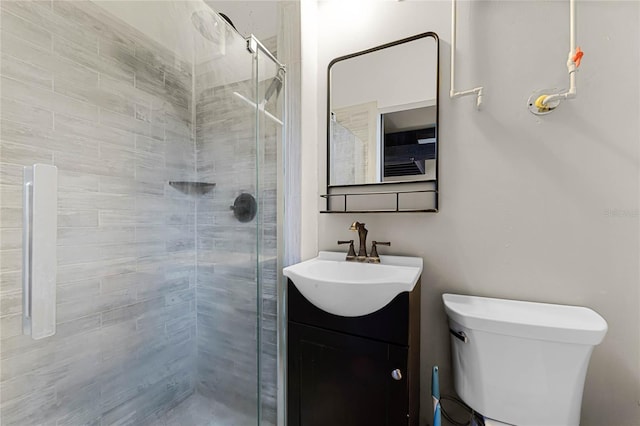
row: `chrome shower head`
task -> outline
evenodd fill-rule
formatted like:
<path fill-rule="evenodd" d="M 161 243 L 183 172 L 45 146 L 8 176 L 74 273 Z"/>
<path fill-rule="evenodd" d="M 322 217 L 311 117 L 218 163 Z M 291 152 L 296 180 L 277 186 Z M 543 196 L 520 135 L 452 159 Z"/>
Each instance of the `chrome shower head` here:
<path fill-rule="evenodd" d="M 214 13 L 208 10 L 201 10 L 192 13 L 191 19 L 194 26 L 203 37 L 210 41 L 215 42 L 219 40 L 219 34 L 224 30 L 220 28 L 219 19 Z M 237 33 L 237 30 L 229 17 L 223 13 L 219 13 L 219 16 L 223 18 Z"/>

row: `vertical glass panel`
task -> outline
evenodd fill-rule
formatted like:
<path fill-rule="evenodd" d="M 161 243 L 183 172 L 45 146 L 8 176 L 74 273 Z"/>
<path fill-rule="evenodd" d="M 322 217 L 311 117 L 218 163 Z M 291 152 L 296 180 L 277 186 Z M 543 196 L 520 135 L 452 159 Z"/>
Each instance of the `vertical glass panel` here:
<path fill-rule="evenodd" d="M 279 206 L 278 188 L 280 183 L 281 151 L 283 132 L 283 109 L 285 72 L 267 55 L 259 49 L 257 56 L 257 95 L 256 99 L 257 123 L 257 162 L 258 166 L 257 183 L 259 198 L 258 219 L 258 290 L 259 316 L 260 396 L 261 425 L 275 425 L 277 420 L 277 341 L 278 317 L 277 306 L 279 241 L 278 236 L 278 215 L 283 211 Z"/>
<path fill-rule="evenodd" d="M 205 44 L 196 50 L 195 73 L 197 175 L 199 180 L 217 183 L 211 196 L 198 198 L 196 218 L 197 228 L 198 272 L 196 282 L 197 304 L 197 393 L 207 399 L 213 424 L 257 425 L 258 388 L 257 303 L 256 239 L 257 225 L 252 200 L 258 198 L 256 183 L 256 112 L 252 103 L 255 98 L 255 74 L 253 58 L 247 49 L 246 41 L 228 25 L 217 20 L 219 16 L 209 13 L 197 18 L 198 27 L 213 31 L 219 26 L 224 26 L 224 50 L 209 41 L 209 33 L 205 32 L 202 42 L 212 44 L 209 50 Z"/>

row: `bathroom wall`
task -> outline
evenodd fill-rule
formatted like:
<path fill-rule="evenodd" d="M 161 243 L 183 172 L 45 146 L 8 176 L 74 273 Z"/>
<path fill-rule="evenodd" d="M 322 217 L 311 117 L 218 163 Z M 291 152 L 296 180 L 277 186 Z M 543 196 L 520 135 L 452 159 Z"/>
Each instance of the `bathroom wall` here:
<path fill-rule="evenodd" d="M 569 39 L 568 2 L 500 1 L 459 2 L 457 84 L 461 90 L 482 84 L 486 91 L 484 110 L 476 111 L 474 98 L 448 99 L 449 84 L 450 2 L 373 2 L 364 7 L 357 2 L 302 2 L 303 64 L 310 71 L 303 74 L 303 188 L 303 258 L 312 257 L 318 249 L 343 250 L 334 243 L 349 236 L 348 226 L 355 219 L 366 222 L 371 238 L 393 242 L 383 253 L 421 256 L 424 260 L 422 286 L 422 423 L 427 422 L 430 414 L 429 384 L 431 365 L 440 365 L 443 393 L 452 393 L 448 332 L 440 294 L 450 292 L 590 306 L 606 318 L 610 329 L 603 343 L 594 351 L 586 381 L 581 425 L 640 425 L 640 367 L 639 220 L 638 149 L 640 138 L 639 64 L 640 6 L 637 2 L 600 1 L 578 2 L 578 43 L 586 53 L 578 74 L 578 98 L 564 104 L 550 116 L 536 117 L 525 108 L 528 97 L 535 89 L 567 86 L 566 63 Z M 335 57 L 425 31 L 435 31 L 440 37 L 440 212 L 436 214 L 319 215 L 319 194 L 325 191 L 326 67 Z"/>
<path fill-rule="evenodd" d="M 90 2 L 1 2 L 2 50 L 0 177 L 1 201 L 0 235 L 1 423 L 11 425 L 139 424 L 180 402 L 195 390 L 195 202 L 168 185 L 168 180 L 192 180 L 195 176 L 195 155 L 192 134 L 191 65 Z M 57 335 L 37 341 L 21 334 L 21 223 L 22 166 L 37 163 L 54 164 L 59 169 Z"/>

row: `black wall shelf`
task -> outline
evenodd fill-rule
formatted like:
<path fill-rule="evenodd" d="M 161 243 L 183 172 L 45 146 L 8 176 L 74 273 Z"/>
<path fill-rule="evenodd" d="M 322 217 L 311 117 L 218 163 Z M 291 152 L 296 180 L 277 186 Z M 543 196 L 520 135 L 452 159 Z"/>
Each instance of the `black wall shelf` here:
<path fill-rule="evenodd" d="M 393 191 L 361 192 L 321 194 L 321 197 L 325 199 L 327 203 L 327 209 L 319 211 L 322 213 L 337 213 L 341 214 L 350 213 L 417 213 L 423 212 L 434 213 L 438 211 L 437 208 L 402 208 L 401 203 L 400 196 L 404 194 L 430 193 L 437 197 L 437 189 L 429 189 L 427 190 Z M 377 196 L 384 196 L 386 195 L 395 196 L 395 206 L 387 208 L 381 208 L 365 209 L 361 208 L 353 209 L 349 209 L 349 198 L 368 196 L 366 197 Z M 342 206 L 339 208 L 331 208 L 331 199 L 335 197 L 342 198 Z"/>

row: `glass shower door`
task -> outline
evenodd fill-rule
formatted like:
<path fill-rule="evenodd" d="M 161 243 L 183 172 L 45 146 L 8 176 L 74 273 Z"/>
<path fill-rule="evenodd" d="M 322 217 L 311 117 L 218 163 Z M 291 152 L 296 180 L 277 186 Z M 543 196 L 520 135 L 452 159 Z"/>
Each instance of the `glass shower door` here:
<path fill-rule="evenodd" d="M 195 72 L 196 104 L 196 172 L 198 179 L 217 184 L 209 197 L 199 197 L 196 209 L 197 278 L 196 283 L 197 349 L 197 393 L 211 405 L 210 415 L 213 422 L 250 425 L 257 424 L 258 350 L 256 326 L 257 283 L 256 261 L 257 257 L 255 209 L 251 212 L 251 199 L 256 197 L 256 175 L 255 110 L 248 103 L 255 95 L 252 65 L 252 56 L 247 50 L 246 40 L 218 17 L 208 13 L 200 21 L 201 28 L 217 31 L 211 41 L 208 36 L 201 39 L 202 46 L 196 48 Z"/>
<path fill-rule="evenodd" d="M 3 426 L 48 425 L 239 425 L 276 424 L 276 336 L 280 151 L 284 75 L 274 61 L 260 49 L 249 53 L 246 40 L 203 2 L 158 1 L 138 2 L 46 2 L 2 1 L 0 15 L 2 22 L 2 128 L 0 148 L 0 419 Z M 57 210 L 48 212 L 57 218 L 56 335 L 36 340 L 22 333 L 21 243 L 23 167 L 37 164 L 58 167 Z"/>
<path fill-rule="evenodd" d="M 4 426 L 47 425 L 145 424 L 193 395 L 196 375 L 195 290 L 196 267 L 194 195 L 181 193 L 169 181 L 196 181 L 192 100 L 192 63 L 187 38 L 192 28 L 186 2 L 47 2 L 1 1 L 2 43 L 0 186 L 2 193 L 0 216 L 0 421 Z M 46 295 L 55 306 L 56 334 L 38 339 L 22 333 L 25 300 L 22 279 L 21 249 L 36 238 L 23 238 L 23 167 L 38 164 L 57 168 L 57 183 L 50 193 L 57 198 L 57 207 L 34 213 L 57 218 L 56 234 L 45 242 L 55 248 L 56 270 L 48 276 L 55 280 L 56 291 Z M 165 37 L 160 42 L 134 23 L 163 22 Z"/>
<path fill-rule="evenodd" d="M 278 188 L 281 164 L 279 160 L 282 134 L 282 109 L 284 81 L 284 72 L 256 39 L 245 40 L 234 31 L 226 35 L 225 56 L 232 59 L 231 64 L 214 57 L 196 64 L 196 116 L 197 174 L 200 179 L 216 182 L 214 197 L 200 199 L 197 206 L 198 274 L 197 283 L 198 371 L 198 392 L 216 403 L 231 409 L 236 417 L 234 424 L 276 425 L 277 387 L 277 330 L 278 210 L 279 197 Z"/>

